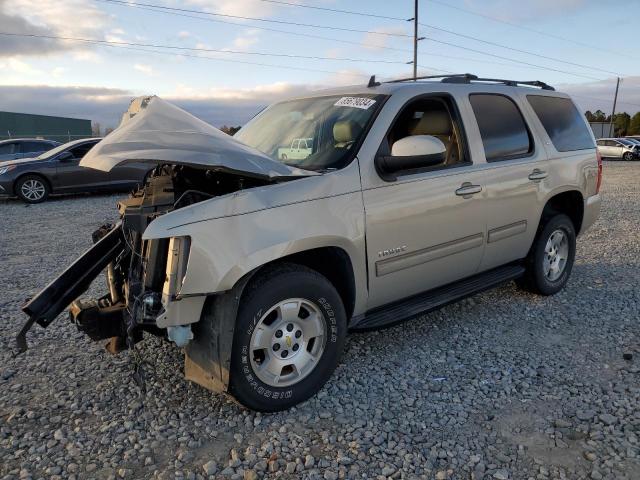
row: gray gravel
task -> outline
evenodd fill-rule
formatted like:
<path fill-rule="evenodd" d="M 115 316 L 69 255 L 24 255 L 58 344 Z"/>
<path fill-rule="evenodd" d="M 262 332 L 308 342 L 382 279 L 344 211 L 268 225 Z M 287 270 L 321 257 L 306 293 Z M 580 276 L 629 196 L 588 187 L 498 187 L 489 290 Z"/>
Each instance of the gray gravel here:
<path fill-rule="evenodd" d="M 131 378 L 131 362 L 127 353 L 114 357 L 76 331 L 63 317 L 46 330 L 36 327 L 28 339 L 32 349 L 16 359 L 12 358 L 13 337 L 25 319 L 18 307 L 90 244 L 90 231 L 114 215 L 117 196 L 79 196 L 53 200 L 38 206 L 26 206 L 13 200 L 0 203 L 3 224 L 0 236 L 0 319 L 0 478 L 187 478 L 307 478 L 330 479 L 347 478 L 526 479 L 591 478 L 640 479 L 640 288 L 640 164 L 610 163 L 605 166 L 604 203 L 601 219 L 579 242 L 576 265 L 568 289 L 551 298 L 536 297 L 506 286 L 383 331 L 350 336 L 342 362 L 331 380 L 315 398 L 287 412 L 265 416 L 245 410 L 222 395 L 213 394 L 182 379 L 182 356 L 177 348 L 153 338 L 142 343 L 142 351 L 152 366 L 146 396 L 142 396 Z"/>

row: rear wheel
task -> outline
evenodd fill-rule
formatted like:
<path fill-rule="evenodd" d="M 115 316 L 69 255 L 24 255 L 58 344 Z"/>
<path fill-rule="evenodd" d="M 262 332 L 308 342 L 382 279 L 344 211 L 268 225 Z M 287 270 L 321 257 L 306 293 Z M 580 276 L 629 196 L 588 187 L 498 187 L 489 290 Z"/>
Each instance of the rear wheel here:
<path fill-rule="evenodd" d="M 575 258 L 576 242 L 576 236 L 573 224 L 569 217 L 563 214 L 556 214 L 548 219 L 538 234 L 526 260 L 526 273 L 517 283 L 523 289 L 543 295 L 552 295 L 563 289 L 569 278 Z"/>
<path fill-rule="evenodd" d="M 42 202 L 46 200 L 49 194 L 49 185 L 45 179 L 37 175 L 26 175 L 18 180 L 15 185 L 15 194 L 24 201 L 33 204 Z"/>
<path fill-rule="evenodd" d="M 261 274 L 248 285 L 242 299 L 236 322 L 231 364 L 230 392 L 240 403 L 254 410 L 269 412 L 283 410 L 307 399 L 316 393 L 329 378 L 336 366 L 342 351 L 346 332 L 346 315 L 340 297 L 331 283 L 319 273 L 301 266 L 289 264 L 280 266 Z"/>

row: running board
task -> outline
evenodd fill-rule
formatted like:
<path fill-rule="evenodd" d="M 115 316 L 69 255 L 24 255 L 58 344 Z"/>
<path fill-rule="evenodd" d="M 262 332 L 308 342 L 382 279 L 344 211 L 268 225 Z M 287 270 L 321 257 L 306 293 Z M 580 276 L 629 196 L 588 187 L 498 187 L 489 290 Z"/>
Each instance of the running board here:
<path fill-rule="evenodd" d="M 363 315 L 353 318 L 350 325 L 350 330 L 354 331 L 369 330 L 392 325 L 407 319 L 436 309 L 464 298 L 495 287 L 508 281 L 513 280 L 523 275 L 525 268 L 520 265 L 509 265 L 494 269 L 436 289 L 375 309 Z"/>

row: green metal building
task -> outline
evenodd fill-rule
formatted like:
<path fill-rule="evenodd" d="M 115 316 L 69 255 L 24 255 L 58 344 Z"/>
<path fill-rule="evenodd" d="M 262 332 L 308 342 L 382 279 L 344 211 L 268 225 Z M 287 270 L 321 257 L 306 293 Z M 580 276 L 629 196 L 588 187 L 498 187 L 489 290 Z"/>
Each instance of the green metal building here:
<path fill-rule="evenodd" d="M 9 112 L 0 111 L 0 140 L 12 138 L 36 137 L 54 140 L 64 143 L 76 139 L 92 137 L 91 121 L 86 119 L 82 119 Z"/>

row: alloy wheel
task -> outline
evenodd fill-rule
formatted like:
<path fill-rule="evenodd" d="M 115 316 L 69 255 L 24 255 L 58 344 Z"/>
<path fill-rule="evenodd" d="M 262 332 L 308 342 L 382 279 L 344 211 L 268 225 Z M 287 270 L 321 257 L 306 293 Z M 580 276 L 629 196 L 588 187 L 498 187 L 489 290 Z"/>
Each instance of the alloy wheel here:
<path fill-rule="evenodd" d="M 545 250 L 545 254 L 543 262 L 543 271 L 546 278 L 551 282 L 558 280 L 564 272 L 566 266 L 569 253 L 569 244 L 567 236 L 563 230 L 556 229 L 549 237 L 546 243 Z"/>
<path fill-rule="evenodd" d="M 26 198 L 31 201 L 37 201 L 41 200 L 44 196 L 46 192 L 46 188 L 43 182 L 39 180 L 35 179 L 29 179 L 21 184 L 20 190 L 21 194 Z"/>
<path fill-rule="evenodd" d="M 290 298 L 282 301 L 270 308 L 259 320 L 252 334 L 250 344 L 250 359 L 252 368 L 256 376 L 264 383 L 273 387 L 285 387 L 299 382 L 311 373 L 319 362 L 324 351 L 327 334 L 326 323 L 320 308 L 314 303 L 308 300 L 299 298 Z"/>

